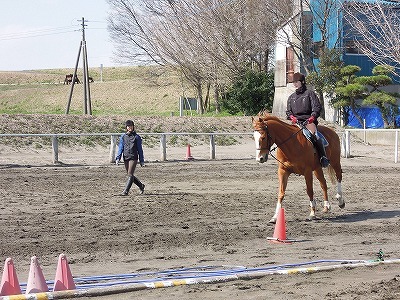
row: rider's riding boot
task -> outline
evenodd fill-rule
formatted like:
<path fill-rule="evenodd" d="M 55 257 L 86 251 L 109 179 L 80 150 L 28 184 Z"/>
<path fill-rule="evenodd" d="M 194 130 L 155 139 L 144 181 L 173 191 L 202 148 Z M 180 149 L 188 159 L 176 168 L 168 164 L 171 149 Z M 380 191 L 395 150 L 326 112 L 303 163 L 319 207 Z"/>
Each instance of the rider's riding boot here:
<path fill-rule="evenodd" d="M 144 192 L 145 185 L 142 183 L 140 181 L 137 177 L 133 176 L 133 182 L 136 183 L 134 184 L 138 186 L 140 190 L 140 194 L 143 194 Z"/>
<path fill-rule="evenodd" d="M 126 184 L 125 188 L 121 195 L 123 196 L 127 196 L 132 185 L 134 181 L 134 176 L 129 176 L 127 181 Z"/>
<path fill-rule="evenodd" d="M 318 155 L 320 159 L 320 163 L 323 168 L 328 167 L 328 166 L 330 163 L 329 159 L 327 157 L 326 153 L 325 148 L 321 139 L 315 139 L 314 145 L 316 146 L 316 149 L 318 153 Z"/>

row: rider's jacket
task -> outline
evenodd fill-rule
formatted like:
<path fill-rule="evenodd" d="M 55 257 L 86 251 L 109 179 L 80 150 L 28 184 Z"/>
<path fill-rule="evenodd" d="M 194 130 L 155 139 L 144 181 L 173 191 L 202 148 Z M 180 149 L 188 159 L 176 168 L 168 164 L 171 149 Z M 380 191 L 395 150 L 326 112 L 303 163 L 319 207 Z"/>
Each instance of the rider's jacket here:
<path fill-rule="evenodd" d="M 319 100 L 317 96 L 314 91 L 307 89 L 306 85 L 303 85 L 297 89 L 296 89 L 295 93 L 291 94 L 288 99 L 287 104 L 287 109 L 286 113 L 288 120 L 290 115 L 294 115 L 299 121 L 303 121 L 307 120 L 311 116 L 315 116 L 315 124 L 318 124 L 317 119 L 320 115 L 321 109 L 321 105 Z"/>

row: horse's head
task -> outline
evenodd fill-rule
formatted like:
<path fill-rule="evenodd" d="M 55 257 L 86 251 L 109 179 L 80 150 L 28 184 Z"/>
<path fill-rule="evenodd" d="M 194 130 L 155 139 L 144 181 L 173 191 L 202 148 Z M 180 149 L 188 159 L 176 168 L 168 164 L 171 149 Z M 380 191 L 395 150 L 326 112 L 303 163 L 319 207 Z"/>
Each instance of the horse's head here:
<path fill-rule="evenodd" d="M 254 137 L 256 148 L 256 160 L 261 163 L 267 162 L 268 158 L 268 154 L 270 153 L 270 149 L 273 143 L 272 138 L 268 132 L 267 121 L 260 117 L 256 117 L 252 119 L 252 121 L 254 129 Z"/>

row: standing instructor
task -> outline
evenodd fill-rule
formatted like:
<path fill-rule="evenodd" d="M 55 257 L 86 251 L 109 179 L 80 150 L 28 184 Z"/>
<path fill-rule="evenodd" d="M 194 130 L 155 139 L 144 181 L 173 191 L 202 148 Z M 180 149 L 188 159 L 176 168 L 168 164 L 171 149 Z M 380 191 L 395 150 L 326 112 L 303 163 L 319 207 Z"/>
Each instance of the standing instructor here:
<path fill-rule="evenodd" d="M 134 174 L 138 161 L 143 168 L 144 164 L 144 158 L 142 146 L 142 140 L 140 136 L 135 132 L 134 127 L 134 122 L 131 120 L 127 120 L 125 124 L 126 128 L 126 132 L 120 138 L 119 147 L 117 155 L 115 159 L 117 165 L 118 164 L 123 154 L 123 158 L 125 167 L 128 177 L 125 188 L 121 195 L 122 196 L 127 196 L 131 187 L 134 182 L 138 186 L 141 194 L 143 194 L 145 186 L 138 178 L 134 176 Z"/>

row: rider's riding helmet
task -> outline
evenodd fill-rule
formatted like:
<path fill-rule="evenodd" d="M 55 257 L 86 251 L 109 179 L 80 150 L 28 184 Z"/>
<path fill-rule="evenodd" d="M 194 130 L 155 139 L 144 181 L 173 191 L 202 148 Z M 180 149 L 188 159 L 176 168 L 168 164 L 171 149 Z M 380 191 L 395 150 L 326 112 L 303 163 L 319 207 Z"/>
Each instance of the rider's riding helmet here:
<path fill-rule="evenodd" d="M 296 72 L 298 73 L 294 73 L 293 76 L 293 82 L 299 81 L 303 84 L 305 84 L 305 77 L 302 73 Z"/>

